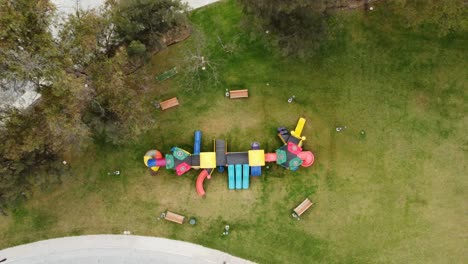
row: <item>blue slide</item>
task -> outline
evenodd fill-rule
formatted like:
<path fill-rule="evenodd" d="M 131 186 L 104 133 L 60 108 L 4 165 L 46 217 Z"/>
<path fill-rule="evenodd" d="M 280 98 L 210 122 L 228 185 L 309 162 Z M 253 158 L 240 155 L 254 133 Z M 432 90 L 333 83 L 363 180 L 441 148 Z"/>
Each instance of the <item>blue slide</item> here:
<path fill-rule="evenodd" d="M 232 190 L 235 189 L 235 180 L 234 182 L 235 176 L 234 169 L 234 165 L 229 165 L 228 168 L 228 189 Z"/>
<path fill-rule="evenodd" d="M 244 189 L 248 189 L 249 187 L 249 173 L 250 175 L 249 170 L 250 168 L 248 164 L 244 164 L 243 167 L 243 184 L 242 188 Z"/>
<path fill-rule="evenodd" d="M 237 164 L 235 165 L 236 171 L 236 185 L 235 183 L 236 189 L 242 189 L 242 164 Z"/>
<path fill-rule="evenodd" d="M 195 155 L 199 155 L 200 153 L 201 141 L 202 135 L 201 131 L 197 130 L 195 131 L 194 142 L 194 150 L 193 154 Z"/>
<path fill-rule="evenodd" d="M 261 171 L 262 167 L 260 166 L 252 166 L 251 169 L 251 176 L 261 176 Z"/>

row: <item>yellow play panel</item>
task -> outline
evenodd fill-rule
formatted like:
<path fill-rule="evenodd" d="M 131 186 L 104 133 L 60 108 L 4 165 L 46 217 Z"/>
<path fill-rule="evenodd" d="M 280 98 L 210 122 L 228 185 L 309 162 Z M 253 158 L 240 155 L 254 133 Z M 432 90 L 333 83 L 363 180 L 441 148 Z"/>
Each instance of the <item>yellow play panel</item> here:
<path fill-rule="evenodd" d="M 216 153 L 214 152 L 201 152 L 200 155 L 200 168 L 204 169 L 207 168 L 215 168 L 216 166 Z"/>
<path fill-rule="evenodd" d="M 248 152 L 249 166 L 264 166 L 265 164 L 265 157 L 264 150 L 249 150 Z"/>

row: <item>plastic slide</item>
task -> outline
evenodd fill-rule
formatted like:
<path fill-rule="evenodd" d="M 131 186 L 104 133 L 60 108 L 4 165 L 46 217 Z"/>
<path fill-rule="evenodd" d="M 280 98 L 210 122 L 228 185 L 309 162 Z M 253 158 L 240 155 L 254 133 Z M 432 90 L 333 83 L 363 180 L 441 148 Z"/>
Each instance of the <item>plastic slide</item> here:
<path fill-rule="evenodd" d="M 201 131 L 197 130 L 195 131 L 194 142 L 194 150 L 193 154 L 195 155 L 199 155 L 200 154 L 200 150 L 202 134 Z"/>
<path fill-rule="evenodd" d="M 231 190 L 235 189 L 235 170 L 234 165 L 229 165 L 228 168 L 228 188 Z"/>
<path fill-rule="evenodd" d="M 243 179 L 242 188 L 244 189 L 248 189 L 249 187 L 249 175 L 250 173 L 249 174 L 250 169 L 249 171 L 249 166 L 248 164 L 244 164 L 243 167 Z"/>
<path fill-rule="evenodd" d="M 261 176 L 261 171 L 262 169 L 261 168 L 263 167 L 259 166 L 252 166 L 250 171 L 252 173 L 249 175 L 254 176 Z"/>
<path fill-rule="evenodd" d="M 265 162 L 276 162 L 277 158 L 277 154 L 275 153 L 265 153 Z"/>
<path fill-rule="evenodd" d="M 307 167 L 311 166 L 314 162 L 314 156 L 312 152 L 310 151 L 301 151 L 297 156 L 303 161 L 302 165 L 303 167 Z"/>
<path fill-rule="evenodd" d="M 301 117 L 298 122 L 295 129 L 291 134 L 296 137 L 299 138 L 301 137 L 302 131 L 304 127 L 306 121 L 307 120 Z"/>
<path fill-rule="evenodd" d="M 196 182 L 196 189 L 199 196 L 203 196 L 205 195 L 205 191 L 203 185 L 204 181 L 209 175 L 208 171 L 206 170 L 202 170 L 198 176 Z"/>
<path fill-rule="evenodd" d="M 242 164 L 236 164 L 235 166 L 236 174 L 235 185 L 236 189 L 242 189 Z"/>
<path fill-rule="evenodd" d="M 161 159 L 157 158 L 159 159 L 149 159 L 147 162 L 148 167 L 162 166 L 166 166 L 166 162 L 165 158 L 159 158 Z"/>

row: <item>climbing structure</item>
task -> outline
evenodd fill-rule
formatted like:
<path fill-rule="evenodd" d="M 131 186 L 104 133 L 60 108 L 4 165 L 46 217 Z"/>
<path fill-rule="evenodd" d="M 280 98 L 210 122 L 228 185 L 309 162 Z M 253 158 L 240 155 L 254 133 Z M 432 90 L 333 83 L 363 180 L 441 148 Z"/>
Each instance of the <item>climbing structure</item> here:
<path fill-rule="evenodd" d="M 206 178 L 210 179 L 215 168 L 222 173 L 227 166 L 228 176 L 228 189 L 233 190 L 248 189 L 250 184 L 250 176 L 261 176 L 261 168 L 268 162 L 275 162 L 279 165 L 289 170 L 296 171 L 300 166 L 307 167 L 312 165 L 314 161 L 314 155 L 309 151 L 303 151 L 302 146 L 306 138 L 301 134 L 306 121 L 304 118 L 300 118 L 295 130 L 290 132 L 284 127 L 278 128 L 278 135 L 284 144 L 273 153 L 265 153 L 258 142 L 252 142 L 250 150 L 243 152 L 228 152 L 226 141 L 218 139 L 214 140 L 214 152 L 200 152 L 201 140 L 201 131 L 195 131 L 194 153 L 192 154 L 185 150 L 177 147 L 173 147 L 170 154 L 166 154 L 164 158 L 158 150 L 151 150 L 146 153 L 144 157 L 144 162 L 147 167 L 154 171 L 158 171 L 160 167 L 164 166 L 170 170 L 175 170 L 176 174 L 180 176 L 186 173 L 191 169 L 202 169 L 196 181 L 196 187 L 197 193 L 201 196 L 206 195 L 202 184 Z"/>

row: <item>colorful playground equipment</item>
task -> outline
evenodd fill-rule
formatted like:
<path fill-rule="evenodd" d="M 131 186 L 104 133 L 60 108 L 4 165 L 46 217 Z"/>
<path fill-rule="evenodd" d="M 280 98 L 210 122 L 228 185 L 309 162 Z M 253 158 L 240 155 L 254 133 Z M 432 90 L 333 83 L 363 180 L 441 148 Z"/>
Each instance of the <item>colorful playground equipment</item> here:
<path fill-rule="evenodd" d="M 201 145 L 202 135 L 201 131 L 195 131 L 194 150 L 192 154 L 185 150 L 177 147 L 171 148 L 171 154 L 167 154 L 163 157 L 162 153 L 157 150 L 151 150 L 146 153 L 144 157 L 144 162 L 147 167 L 156 172 L 162 167 L 171 170 L 175 170 L 176 174 L 180 176 L 186 173 L 191 169 L 202 169 L 196 181 L 196 187 L 197 193 L 201 196 L 205 196 L 205 191 L 203 185 L 205 179 L 210 179 L 215 168 L 222 173 L 227 166 L 228 174 L 228 189 L 233 190 L 248 189 L 250 184 L 250 176 L 261 176 L 262 168 L 266 162 L 275 162 L 279 165 L 291 171 L 296 171 L 300 166 L 307 167 L 311 166 L 314 161 L 314 154 L 310 151 L 303 151 L 302 146 L 307 137 L 301 136 L 306 121 L 304 118 L 300 118 L 294 131 L 289 132 L 285 127 L 278 127 L 278 136 L 284 144 L 273 153 L 265 153 L 258 142 L 252 142 L 250 150 L 243 152 L 228 152 L 226 140 L 214 139 L 214 151 L 210 152 L 201 152 Z"/>

